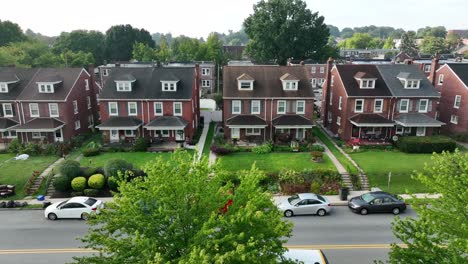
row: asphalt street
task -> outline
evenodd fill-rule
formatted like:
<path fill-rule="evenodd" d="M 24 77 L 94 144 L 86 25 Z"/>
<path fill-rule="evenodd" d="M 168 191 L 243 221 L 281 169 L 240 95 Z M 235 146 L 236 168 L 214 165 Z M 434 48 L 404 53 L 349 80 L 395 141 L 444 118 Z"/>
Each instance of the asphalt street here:
<path fill-rule="evenodd" d="M 312 216 L 298 216 L 287 219 L 294 223 L 293 237 L 288 242 L 287 246 L 293 248 L 322 248 L 331 263 L 355 264 L 372 263 L 374 259 L 385 260 L 388 252 L 389 244 L 396 241 L 391 231 L 390 224 L 394 216 L 390 214 L 380 214 L 363 216 L 352 213 L 344 206 L 336 206 L 331 214 L 324 217 Z M 0 212 L 0 263 L 5 264 L 13 263 L 24 264 L 60 264 L 70 262 L 73 256 L 80 256 L 92 253 L 80 248 L 81 242 L 76 238 L 87 233 L 87 224 L 81 220 L 64 220 L 50 221 L 44 218 L 42 210 L 6 210 Z M 415 212 L 410 209 L 402 215 L 402 217 L 415 216 Z"/>

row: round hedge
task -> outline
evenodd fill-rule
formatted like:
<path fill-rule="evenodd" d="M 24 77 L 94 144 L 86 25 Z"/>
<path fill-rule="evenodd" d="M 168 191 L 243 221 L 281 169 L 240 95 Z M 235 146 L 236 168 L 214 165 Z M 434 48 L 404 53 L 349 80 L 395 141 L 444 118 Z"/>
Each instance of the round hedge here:
<path fill-rule="evenodd" d="M 84 189 L 84 195 L 86 196 L 95 197 L 99 194 L 99 190 L 95 189 Z"/>
<path fill-rule="evenodd" d="M 69 178 L 65 176 L 61 175 L 56 177 L 55 177 L 53 181 L 53 185 L 55 189 L 55 190 L 59 191 L 64 192 L 69 190 L 71 186 L 70 184 L 71 182 Z"/>
<path fill-rule="evenodd" d="M 108 161 L 104 167 L 104 172 L 106 177 L 118 176 L 118 172 L 124 173 L 128 170 L 131 170 L 133 167 L 133 165 L 125 160 L 121 159 L 113 159 Z"/>
<path fill-rule="evenodd" d="M 75 177 L 71 182 L 71 186 L 74 191 L 78 192 L 82 192 L 87 186 L 87 181 L 85 177 Z"/>
<path fill-rule="evenodd" d="M 80 175 L 81 171 L 80 167 L 80 163 L 76 161 L 72 160 L 66 160 L 60 165 L 59 170 L 58 168 L 60 174 L 69 178 L 70 179 L 72 179 Z"/>
<path fill-rule="evenodd" d="M 105 179 L 104 175 L 100 174 L 95 174 L 91 176 L 90 177 L 88 180 L 88 186 L 91 188 L 99 190 L 103 188 L 105 184 Z"/>

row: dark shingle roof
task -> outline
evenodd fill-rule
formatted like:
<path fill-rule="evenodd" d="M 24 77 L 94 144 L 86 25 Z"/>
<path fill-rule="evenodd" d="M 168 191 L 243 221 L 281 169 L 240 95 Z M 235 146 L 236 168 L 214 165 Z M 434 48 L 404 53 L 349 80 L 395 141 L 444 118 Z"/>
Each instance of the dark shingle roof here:
<path fill-rule="evenodd" d="M 456 64 L 452 63 L 451 64 L 447 64 L 456 74 L 462 81 L 465 85 L 466 86 L 468 87 L 468 64 L 464 64 L 460 63 Z"/>
<path fill-rule="evenodd" d="M 259 117 L 254 115 L 238 115 L 231 118 L 226 121 L 227 126 L 267 126 L 266 121 Z"/>
<path fill-rule="evenodd" d="M 9 128 L 14 126 L 18 124 L 19 123 L 13 120 L 8 118 L 0 118 L 0 132 L 2 132 Z"/>
<path fill-rule="evenodd" d="M 400 97 L 440 97 L 439 93 L 435 89 L 428 79 L 424 72 L 417 65 L 397 64 L 391 64 L 387 65 L 376 65 L 376 66 L 384 80 L 391 92 L 393 96 Z M 406 89 L 402 83 L 397 77 L 402 74 L 406 76 L 410 76 L 410 79 L 420 79 L 420 88 L 416 89 Z"/>
<path fill-rule="evenodd" d="M 300 115 L 296 115 L 292 114 L 293 115 L 282 115 L 272 120 L 273 127 L 274 126 L 309 126 L 313 126 L 313 125 L 312 121 Z"/>
<path fill-rule="evenodd" d="M 0 93 L 0 101 L 5 101 L 16 100 L 18 96 L 28 84 L 32 78 L 38 70 L 37 68 L 32 68 L 34 69 L 28 68 L 29 69 L 23 68 L 19 68 L 3 67 L 5 68 L 0 68 L 0 72 L 1 78 L 7 79 L 11 79 L 11 76 L 16 76 L 19 78 L 19 82 L 13 84 L 9 84 L 8 87 L 9 90 L 8 93 Z"/>
<path fill-rule="evenodd" d="M 134 81 L 136 80 L 134 76 L 130 74 L 126 73 L 119 75 L 115 77 L 115 81 Z"/>
<path fill-rule="evenodd" d="M 446 124 L 442 122 L 441 122 L 426 115 L 421 113 L 408 113 L 406 114 L 401 114 L 397 117 L 394 119 L 397 124 L 408 127 L 441 127 L 439 126 Z"/>
<path fill-rule="evenodd" d="M 101 124 L 95 127 L 105 130 L 107 128 L 133 128 L 138 127 L 144 123 L 140 120 L 134 117 L 128 117 L 113 116 L 115 117 L 111 117 Z"/>
<path fill-rule="evenodd" d="M 0 82 L 7 82 L 5 83 L 15 82 L 19 81 L 19 79 L 15 72 L 11 71 L 6 71 L 6 70 L 4 71 L 0 71 Z"/>
<path fill-rule="evenodd" d="M 195 67 L 156 67 L 134 68 L 117 67 L 113 69 L 104 85 L 99 98 L 108 100 L 117 99 L 190 99 L 192 96 L 192 88 L 195 77 Z M 118 92 L 116 88 L 115 79 L 125 74 L 130 74 L 135 77 L 136 81 L 132 83 L 132 92 Z M 173 92 L 167 91 L 163 93 L 161 81 L 174 81 L 178 79 L 177 86 L 177 91 Z"/>
<path fill-rule="evenodd" d="M 178 127 L 183 128 L 187 126 L 188 122 L 181 118 L 182 117 L 174 116 L 162 116 L 154 119 L 144 127 L 147 128 L 176 128 Z"/>
<path fill-rule="evenodd" d="M 378 70 L 375 65 L 367 65 L 363 64 L 353 65 L 347 64 L 349 65 L 337 65 L 335 66 L 339 73 L 342 81 L 346 90 L 348 96 L 355 97 L 367 97 L 371 96 L 380 97 L 390 97 L 391 93 Z M 375 83 L 375 89 L 361 89 L 359 81 L 354 78 L 357 74 L 367 76 L 373 76 L 373 78 L 376 78 Z M 334 80 L 335 84 L 338 80 Z"/>
<path fill-rule="evenodd" d="M 309 80 L 307 77 L 307 68 L 304 66 L 223 66 L 223 97 L 246 97 L 250 98 L 275 97 L 314 97 L 313 90 Z M 297 91 L 284 91 L 282 85 L 281 77 L 287 73 L 294 76 L 299 80 Z M 255 80 L 253 90 L 243 91 L 238 90 L 238 78 L 244 74 Z M 244 77 L 241 78 L 245 80 Z"/>
<path fill-rule="evenodd" d="M 380 125 L 384 125 L 386 124 L 390 126 L 391 126 L 395 125 L 393 121 L 386 118 L 377 114 L 359 114 L 354 116 L 349 119 L 352 123 L 358 126 L 364 126 L 370 124 Z"/>
<path fill-rule="evenodd" d="M 56 130 L 65 125 L 65 123 L 55 118 L 35 118 L 24 124 L 18 126 L 14 129 L 18 132 L 31 132 L 36 131 L 41 132 L 51 132 Z"/>

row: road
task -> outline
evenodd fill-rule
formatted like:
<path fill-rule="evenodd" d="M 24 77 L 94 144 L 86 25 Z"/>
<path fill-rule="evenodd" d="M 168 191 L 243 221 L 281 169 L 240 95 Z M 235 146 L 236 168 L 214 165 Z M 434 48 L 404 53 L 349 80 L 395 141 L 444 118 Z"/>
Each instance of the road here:
<path fill-rule="evenodd" d="M 346 206 L 335 207 L 331 215 L 323 217 L 313 216 L 299 216 L 288 219 L 294 223 L 293 236 L 286 245 L 295 248 L 322 248 L 331 263 L 359 264 L 372 263 L 374 259 L 386 259 L 389 243 L 396 242 L 390 228 L 390 224 L 394 216 L 390 214 L 382 214 L 362 216 L 350 212 Z M 65 220 L 51 221 L 44 219 L 42 210 L 10 210 L 8 211 L 0 211 L 0 263 L 31 264 L 60 264 L 70 262 L 73 256 L 82 256 L 91 253 L 79 248 L 81 242 L 75 238 L 87 232 L 87 226 L 83 220 Z M 402 217 L 415 216 L 414 211 L 408 210 Z"/>

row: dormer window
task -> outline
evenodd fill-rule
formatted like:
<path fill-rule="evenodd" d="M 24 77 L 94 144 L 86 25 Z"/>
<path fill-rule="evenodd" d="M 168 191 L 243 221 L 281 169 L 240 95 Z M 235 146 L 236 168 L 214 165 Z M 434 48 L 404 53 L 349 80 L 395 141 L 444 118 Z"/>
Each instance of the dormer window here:
<path fill-rule="evenodd" d="M 283 89 L 286 90 L 297 90 L 298 86 L 298 81 L 283 81 Z"/>
<path fill-rule="evenodd" d="M 239 90 L 253 90 L 253 81 L 239 81 Z"/>
<path fill-rule="evenodd" d="M 162 83 L 162 90 L 165 91 L 169 91 L 173 92 L 177 91 L 177 81 L 164 81 L 160 82 Z"/>
<path fill-rule="evenodd" d="M 409 89 L 416 89 L 420 88 L 420 79 L 416 79 L 414 75 L 410 73 L 404 72 L 400 72 L 397 76 L 397 77 L 400 81 L 404 87 L 404 88 Z"/>
<path fill-rule="evenodd" d="M 122 92 L 131 92 L 131 82 L 116 81 L 117 91 Z"/>
<path fill-rule="evenodd" d="M 370 74 L 365 72 L 357 72 L 354 76 L 354 77 L 359 83 L 360 90 L 361 89 L 374 89 L 377 78 Z"/>
<path fill-rule="evenodd" d="M 0 93 L 8 93 L 8 84 L 6 83 L 0 83 Z"/>
<path fill-rule="evenodd" d="M 419 88 L 420 84 L 420 81 L 418 80 L 406 80 L 405 83 L 405 88 L 410 88 L 415 89 Z"/>
<path fill-rule="evenodd" d="M 371 88 L 369 89 L 375 88 L 375 80 L 369 79 L 361 79 L 360 84 L 360 88 L 364 89 L 369 88 L 367 89 Z"/>
<path fill-rule="evenodd" d="M 39 91 L 39 93 L 54 93 L 54 84 L 52 83 L 38 83 Z"/>

